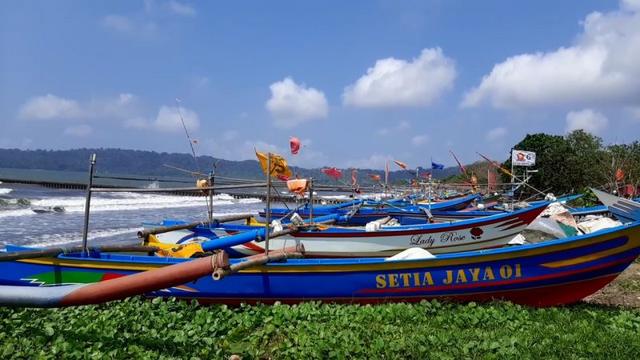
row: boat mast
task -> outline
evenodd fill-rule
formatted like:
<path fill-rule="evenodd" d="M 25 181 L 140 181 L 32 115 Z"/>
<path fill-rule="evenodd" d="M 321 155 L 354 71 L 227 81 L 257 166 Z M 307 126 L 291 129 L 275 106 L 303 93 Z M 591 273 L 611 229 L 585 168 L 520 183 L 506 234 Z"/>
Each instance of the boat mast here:
<path fill-rule="evenodd" d="M 94 152 L 90 157 L 90 161 L 89 176 L 86 191 L 86 196 L 84 214 L 84 218 L 83 235 L 82 242 L 83 254 L 89 255 L 88 244 L 87 245 L 88 231 L 89 222 L 90 204 L 92 191 L 94 171 L 95 166 L 96 162 L 96 155 Z"/>

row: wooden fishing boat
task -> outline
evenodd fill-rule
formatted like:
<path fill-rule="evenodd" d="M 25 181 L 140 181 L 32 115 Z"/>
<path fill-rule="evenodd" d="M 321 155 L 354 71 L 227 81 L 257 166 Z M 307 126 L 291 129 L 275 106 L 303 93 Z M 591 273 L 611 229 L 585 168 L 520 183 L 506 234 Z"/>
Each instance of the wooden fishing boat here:
<path fill-rule="evenodd" d="M 396 219 L 402 224 L 408 225 L 425 223 L 432 216 L 437 216 L 439 211 L 448 211 L 465 209 L 470 203 L 479 198 L 479 195 L 469 195 L 458 198 L 439 202 L 434 202 L 430 204 L 415 205 L 402 200 L 398 201 L 372 201 L 356 200 L 342 204 L 323 206 L 313 206 L 313 210 L 308 204 L 294 210 L 301 218 L 307 218 L 312 214 L 315 216 L 322 216 L 330 214 L 348 215 L 350 216 L 340 223 L 344 225 L 355 225 L 362 226 L 370 222 L 390 216 Z M 271 208 L 271 219 L 279 219 L 291 214 L 293 210 L 285 208 Z M 262 210 L 259 214 L 262 218 L 266 218 L 266 212 Z"/>
<path fill-rule="evenodd" d="M 634 221 L 640 219 L 640 202 L 620 197 L 595 189 L 591 188 L 591 190 L 608 209 L 617 219 L 625 223 Z"/>
<path fill-rule="evenodd" d="M 287 259 L 282 262 L 268 263 L 213 279 L 209 272 L 219 272 L 211 258 L 187 259 L 91 252 L 88 256 L 76 253 L 62 255 L 52 258 L 27 259 L 0 263 L 0 303 L 8 305 L 52 307 L 88 304 L 118 299 L 141 292 L 151 297 L 175 297 L 188 300 L 195 299 L 202 303 L 222 303 L 229 304 L 316 301 L 349 303 L 412 302 L 428 299 L 444 299 L 456 301 L 486 301 L 499 299 L 532 306 L 550 306 L 574 303 L 605 286 L 640 255 L 640 221 L 596 233 L 534 244 L 489 250 L 440 255 L 433 258 L 394 260 L 379 258 L 351 259 Z M 251 260 L 231 260 L 232 267 Z M 8 252 L 24 249 L 9 247 Z"/>
<path fill-rule="evenodd" d="M 516 235 L 522 231 L 548 206 L 548 202 L 541 202 L 526 208 L 511 212 L 503 212 L 494 215 L 454 222 L 431 223 L 373 228 L 361 227 L 321 226 L 303 229 L 271 241 L 272 248 L 280 248 L 289 246 L 295 243 L 300 243 L 304 245 L 307 257 L 355 257 L 390 256 L 412 247 L 421 247 L 435 254 L 442 253 L 467 251 L 504 246 Z M 193 228 L 159 234 L 155 237 L 159 243 L 180 245 L 196 242 L 202 243 L 204 247 L 217 242 L 231 234 L 256 229 L 252 226 L 226 224 L 216 227 L 198 226 Z M 264 253 L 265 242 L 250 241 L 224 249 L 233 257 L 242 257 Z M 161 226 L 173 226 L 181 222 L 165 222 Z"/>

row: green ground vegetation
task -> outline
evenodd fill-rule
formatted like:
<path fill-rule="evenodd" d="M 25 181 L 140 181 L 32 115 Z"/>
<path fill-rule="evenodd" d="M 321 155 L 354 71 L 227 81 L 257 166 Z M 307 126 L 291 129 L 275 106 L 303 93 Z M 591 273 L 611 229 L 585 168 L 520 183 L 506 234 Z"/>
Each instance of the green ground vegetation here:
<path fill-rule="evenodd" d="M 233 308 L 222 306 L 204 307 L 181 301 L 145 300 L 135 298 L 106 305 L 58 309 L 18 309 L 0 308 L 0 357 L 5 358 L 177 358 L 227 359 L 235 353 L 245 359 L 273 358 L 284 359 L 366 358 L 371 359 L 459 359 L 463 358 L 574 359 L 585 358 L 640 359 L 640 310 L 597 306 L 582 304 L 567 307 L 536 309 L 506 303 L 474 304 L 455 304 L 425 301 L 415 304 L 389 304 L 369 306 L 305 303 L 300 305 L 244 306 Z"/>

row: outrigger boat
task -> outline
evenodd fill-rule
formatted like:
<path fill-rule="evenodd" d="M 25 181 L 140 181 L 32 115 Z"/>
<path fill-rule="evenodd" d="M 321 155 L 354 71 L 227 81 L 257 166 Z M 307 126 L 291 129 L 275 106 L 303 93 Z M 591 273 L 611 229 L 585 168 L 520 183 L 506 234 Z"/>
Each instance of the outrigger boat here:
<path fill-rule="evenodd" d="M 493 215 L 455 222 L 435 223 L 425 223 L 417 225 L 386 226 L 380 221 L 376 226 L 359 227 L 325 226 L 309 227 L 271 241 L 273 248 L 280 248 L 299 243 L 305 246 L 307 257 L 380 257 L 391 256 L 412 247 L 423 248 L 434 254 L 467 251 L 504 246 L 515 236 L 524 230 L 547 206 L 549 202 L 541 202 L 534 205 L 511 212 L 503 212 Z M 204 246 L 209 243 L 215 243 L 232 234 L 255 229 L 255 226 L 224 224 L 220 226 L 200 226 L 152 235 L 150 244 L 155 245 L 159 243 L 175 246 L 197 246 L 195 252 L 202 252 L 197 247 L 199 242 Z M 251 241 L 224 249 L 233 257 L 241 257 L 259 254 L 265 251 L 265 243 L 260 241 Z M 178 221 L 165 221 L 155 225 L 163 227 L 178 226 L 186 223 Z M 333 216 L 338 223 L 345 222 L 346 215 L 332 214 L 319 218 L 323 220 Z M 259 228 L 265 228 L 262 223 Z"/>
<path fill-rule="evenodd" d="M 13 306 L 58 307 L 101 303 L 141 294 L 152 297 L 173 297 L 198 300 L 203 303 L 225 303 L 229 304 L 315 301 L 369 303 L 397 301 L 419 301 L 423 299 L 447 299 L 457 301 L 485 301 L 500 299 L 533 306 L 551 306 L 575 302 L 593 293 L 611 281 L 640 255 L 640 221 L 589 234 L 535 244 L 449 254 L 434 255 L 422 249 L 411 248 L 391 258 L 324 259 L 300 259 L 306 252 L 302 243 L 290 248 L 279 248 L 280 244 L 271 242 L 271 251 L 245 258 L 229 260 L 224 250 L 248 242 L 266 238 L 266 245 L 281 235 L 310 233 L 312 238 L 323 230 L 313 228 L 338 219 L 339 214 L 332 214 L 309 221 L 276 230 L 262 226 L 198 244 L 201 248 L 200 258 L 186 258 L 161 256 L 171 251 L 154 246 L 141 246 L 114 248 L 90 248 L 87 244 L 90 197 L 92 190 L 90 176 L 81 249 L 38 249 L 9 246 L 0 255 L 0 304 Z M 462 241 L 467 236 L 495 235 L 506 229 L 515 229 L 534 218 L 545 208 L 547 204 L 538 204 L 509 214 L 509 219 L 498 214 L 483 229 L 475 219 L 453 224 L 465 230 L 464 236 L 453 240 Z M 398 231 L 380 229 L 373 232 L 373 239 L 386 233 L 404 236 L 423 235 L 419 226 Z M 353 230 L 338 230 L 332 230 L 334 238 L 355 238 Z M 119 251 L 140 251 L 140 255 L 115 253 Z M 91 163 L 90 174 L 94 174 L 95 154 Z M 369 237 L 366 230 L 358 236 Z"/>
<path fill-rule="evenodd" d="M 294 209 L 282 208 L 272 208 L 270 214 L 272 219 L 278 219 L 286 217 L 294 211 L 303 218 L 307 218 L 311 216 L 322 216 L 331 214 L 350 215 L 340 224 L 362 226 L 370 222 L 390 216 L 396 219 L 402 224 L 407 225 L 424 223 L 432 217 L 437 217 L 440 212 L 448 212 L 467 208 L 471 203 L 479 198 L 479 195 L 473 194 L 449 200 L 430 203 L 432 204 L 412 204 L 403 200 L 395 201 L 382 201 L 356 200 L 340 204 L 321 206 L 313 206 L 306 204 L 300 207 Z M 266 218 L 266 210 L 259 213 L 260 217 Z"/>
<path fill-rule="evenodd" d="M 219 256 L 194 259 L 168 258 L 143 255 L 122 255 L 93 251 L 88 254 L 72 253 L 51 257 L 0 262 L 0 304 L 16 306 L 57 307 L 99 303 L 139 294 L 154 297 L 173 297 L 197 300 L 202 303 L 222 303 L 229 304 L 316 301 L 349 303 L 412 302 L 428 299 L 444 299 L 456 301 L 487 301 L 499 299 L 532 306 L 550 306 L 574 303 L 605 286 L 640 255 L 640 221 L 591 234 L 534 244 L 474 252 L 439 255 L 430 258 L 402 259 L 367 258 L 359 259 L 289 259 L 285 256 L 268 255 L 282 262 L 258 261 L 254 258 L 231 260 L 229 264 L 219 261 Z M 7 255 L 25 248 L 7 247 Z M 242 264 L 257 265 L 234 273 Z"/>

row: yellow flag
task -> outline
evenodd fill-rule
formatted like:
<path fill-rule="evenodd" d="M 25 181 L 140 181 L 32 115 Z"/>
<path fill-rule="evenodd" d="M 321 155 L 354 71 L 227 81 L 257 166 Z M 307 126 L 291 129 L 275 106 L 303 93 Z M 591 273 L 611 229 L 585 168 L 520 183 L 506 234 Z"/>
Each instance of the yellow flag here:
<path fill-rule="evenodd" d="M 276 177 L 282 180 L 287 180 L 292 176 L 292 172 L 288 167 L 286 160 L 281 156 L 277 154 L 270 153 L 271 159 L 271 168 L 269 172 L 272 177 Z M 268 158 L 267 154 L 260 152 L 256 151 L 256 155 L 258 159 L 263 172 L 265 175 L 267 174 Z"/>

